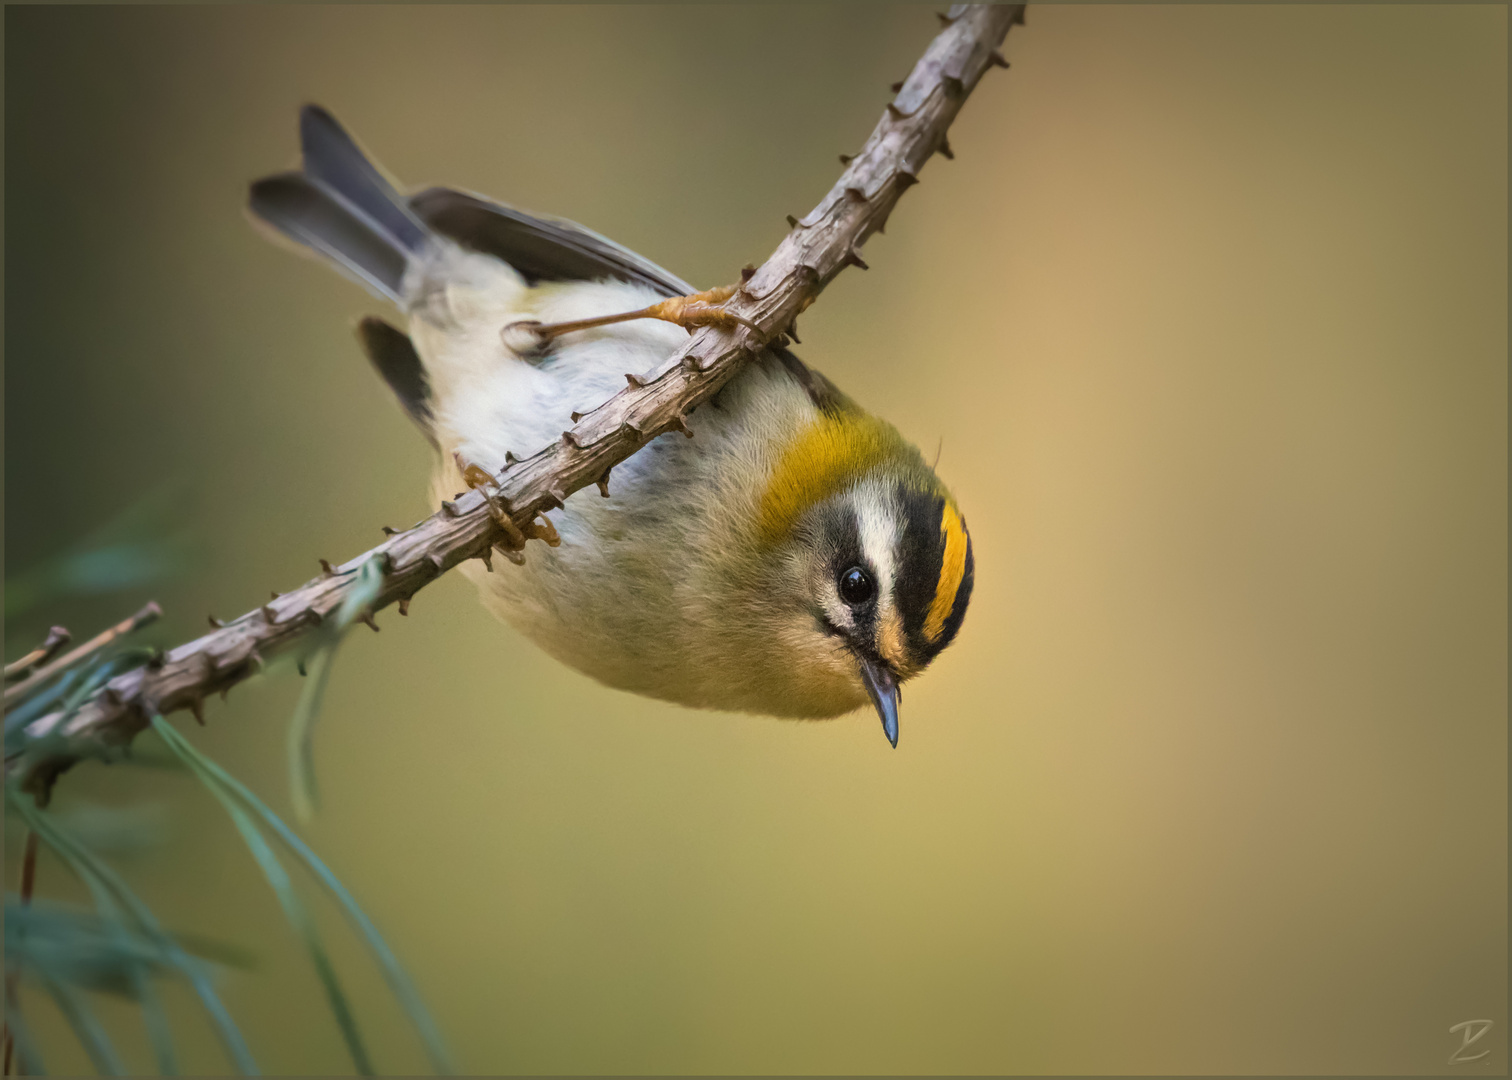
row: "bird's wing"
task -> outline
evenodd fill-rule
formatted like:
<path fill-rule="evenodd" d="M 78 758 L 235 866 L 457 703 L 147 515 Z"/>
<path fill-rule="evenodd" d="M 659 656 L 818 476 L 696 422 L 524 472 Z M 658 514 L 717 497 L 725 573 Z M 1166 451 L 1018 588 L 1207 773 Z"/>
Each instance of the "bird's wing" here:
<path fill-rule="evenodd" d="M 695 293 L 695 287 L 641 256 L 592 231 L 568 221 L 539 217 L 460 191 L 436 186 L 409 198 L 410 207 L 430 228 L 469 249 L 500 258 L 531 282 L 612 279 L 648 286 L 672 297 Z M 787 348 L 774 347 L 770 351 L 821 411 L 830 412 L 853 411 L 857 407 L 824 376 L 806 365 Z"/>
<path fill-rule="evenodd" d="M 504 260 L 531 282 L 612 279 L 649 286 L 668 296 L 687 295 L 697 291 L 693 286 L 644 258 L 606 238 L 571 222 L 534 216 L 455 189 L 435 187 L 410 197 L 410 207 L 430 228 L 465 247 Z"/>

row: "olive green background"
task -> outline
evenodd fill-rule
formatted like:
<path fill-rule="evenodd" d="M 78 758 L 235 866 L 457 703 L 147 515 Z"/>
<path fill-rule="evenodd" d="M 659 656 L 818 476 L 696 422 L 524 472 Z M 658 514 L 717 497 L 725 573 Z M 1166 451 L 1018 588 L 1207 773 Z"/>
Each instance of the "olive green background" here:
<path fill-rule="evenodd" d="M 973 528 L 977 589 L 959 641 L 907 691 L 896 753 L 869 714 L 812 724 L 693 712 L 599 688 L 486 616 L 454 575 L 351 639 L 340 656 L 317 741 L 325 808 L 308 832 L 407 961 L 467 1070 L 533 1072 L 1503 1072 L 1506 1068 L 1506 10 L 1502 7 L 1033 7 L 950 134 L 957 161 L 934 160 L 878 238 L 802 320 L 803 356 L 939 459 Z M 937 27 L 928 7 L 6 8 L 6 567 L 11 576 L 173 479 L 202 555 L 174 582 L 41 611 L 7 627 L 7 657 L 60 617 L 82 634 L 157 596 L 169 612 L 155 640 L 180 641 L 312 576 L 318 556 L 344 560 L 426 513 L 427 449 L 357 352 L 353 323 L 382 305 L 327 269 L 267 243 L 242 214 L 246 181 L 295 162 L 297 106 L 323 102 L 406 184 L 449 183 L 585 223 L 704 286 L 731 281 L 821 197 Z M 162 804 L 167 844 L 119 864 L 170 926 L 253 947 L 258 968 L 228 975 L 224 990 L 265 1069 L 312 1073 L 349 1067 L 311 971 L 230 823 L 190 778 L 96 764 L 66 777 L 57 806 Z M 297 678 L 237 690 L 188 736 L 286 812 L 283 739 Z M 335 916 L 325 919 L 382 1067 L 421 1069 L 416 1040 Z M 198 1013 L 174 994 L 187 1068 L 226 1068 Z M 57 1071 L 86 1068 L 49 1006 L 27 997 Z M 1449 1067 L 1454 1022 L 1495 1019 L 1481 1063 Z M 151 1064 L 129 1010 L 106 1010 L 135 1066 Z M 43 857 L 40 892 L 78 897 L 61 866 Z"/>

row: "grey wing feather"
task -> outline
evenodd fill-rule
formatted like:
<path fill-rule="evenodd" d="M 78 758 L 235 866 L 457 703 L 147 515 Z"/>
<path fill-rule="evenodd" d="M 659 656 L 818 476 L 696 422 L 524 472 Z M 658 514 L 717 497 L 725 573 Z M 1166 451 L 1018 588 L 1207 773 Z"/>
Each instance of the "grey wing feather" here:
<path fill-rule="evenodd" d="M 399 329 L 376 317 L 364 317 L 358 327 L 359 341 L 374 367 L 396 395 L 404 409 L 434 446 L 436 442 L 432 430 L 432 414 L 429 382 L 422 362 L 409 337 Z"/>
<path fill-rule="evenodd" d="M 646 259 L 600 235 L 570 222 L 537 217 L 460 191 L 437 187 L 422 192 L 410 198 L 410 207 L 431 229 L 470 249 L 502 259 L 516 269 L 532 284 L 538 281 L 589 280 L 608 278 L 649 286 L 668 296 L 686 295 L 696 291 L 693 286 Z"/>

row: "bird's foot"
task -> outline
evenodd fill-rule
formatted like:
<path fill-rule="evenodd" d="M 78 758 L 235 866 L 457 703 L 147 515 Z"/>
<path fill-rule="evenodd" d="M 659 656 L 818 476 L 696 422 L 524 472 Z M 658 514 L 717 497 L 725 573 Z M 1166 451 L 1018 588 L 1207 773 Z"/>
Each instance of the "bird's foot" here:
<path fill-rule="evenodd" d="M 454 453 L 454 459 L 467 486 L 474 490 L 481 490 L 488 505 L 490 515 L 506 535 L 492 546 L 516 565 L 523 565 L 525 558 L 523 550 L 527 539 L 533 537 L 533 533 L 528 534 L 515 525 L 510 516 L 507 507 L 492 489 L 495 483 L 494 477 L 486 470 L 474 463 L 465 462 L 460 455 Z"/>
<path fill-rule="evenodd" d="M 647 316 L 670 322 L 683 327 L 691 333 L 694 329 L 703 326 L 731 327 L 741 325 L 757 329 L 750 321 L 722 307 L 737 291 L 738 286 L 727 286 L 707 290 L 686 296 L 670 298 L 644 309 Z"/>

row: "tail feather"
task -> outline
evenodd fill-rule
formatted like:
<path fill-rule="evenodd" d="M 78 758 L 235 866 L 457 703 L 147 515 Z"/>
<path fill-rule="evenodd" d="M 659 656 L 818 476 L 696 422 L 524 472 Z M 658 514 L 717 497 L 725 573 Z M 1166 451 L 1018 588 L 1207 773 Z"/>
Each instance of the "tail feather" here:
<path fill-rule="evenodd" d="M 320 253 L 372 291 L 401 304 L 401 286 L 410 259 L 424 250 L 432 234 L 330 114 L 317 106 L 306 106 L 300 115 L 304 171 L 281 174 L 252 183 L 249 204 L 253 213 L 289 238 Z"/>
<path fill-rule="evenodd" d="M 251 186 L 249 206 L 254 214 L 289 238 L 327 257 L 347 274 L 376 293 L 396 302 L 400 301 L 400 287 L 408 261 L 408 254 L 338 197 L 299 173 L 285 173 L 255 182 Z"/>
<path fill-rule="evenodd" d="M 311 180 L 337 193 L 372 220 L 375 226 L 406 251 L 417 252 L 423 248 L 430 231 L 329 112 L 319 106 L 307 105 L 301 110 L 300 131 L 304 171 Z"/>

